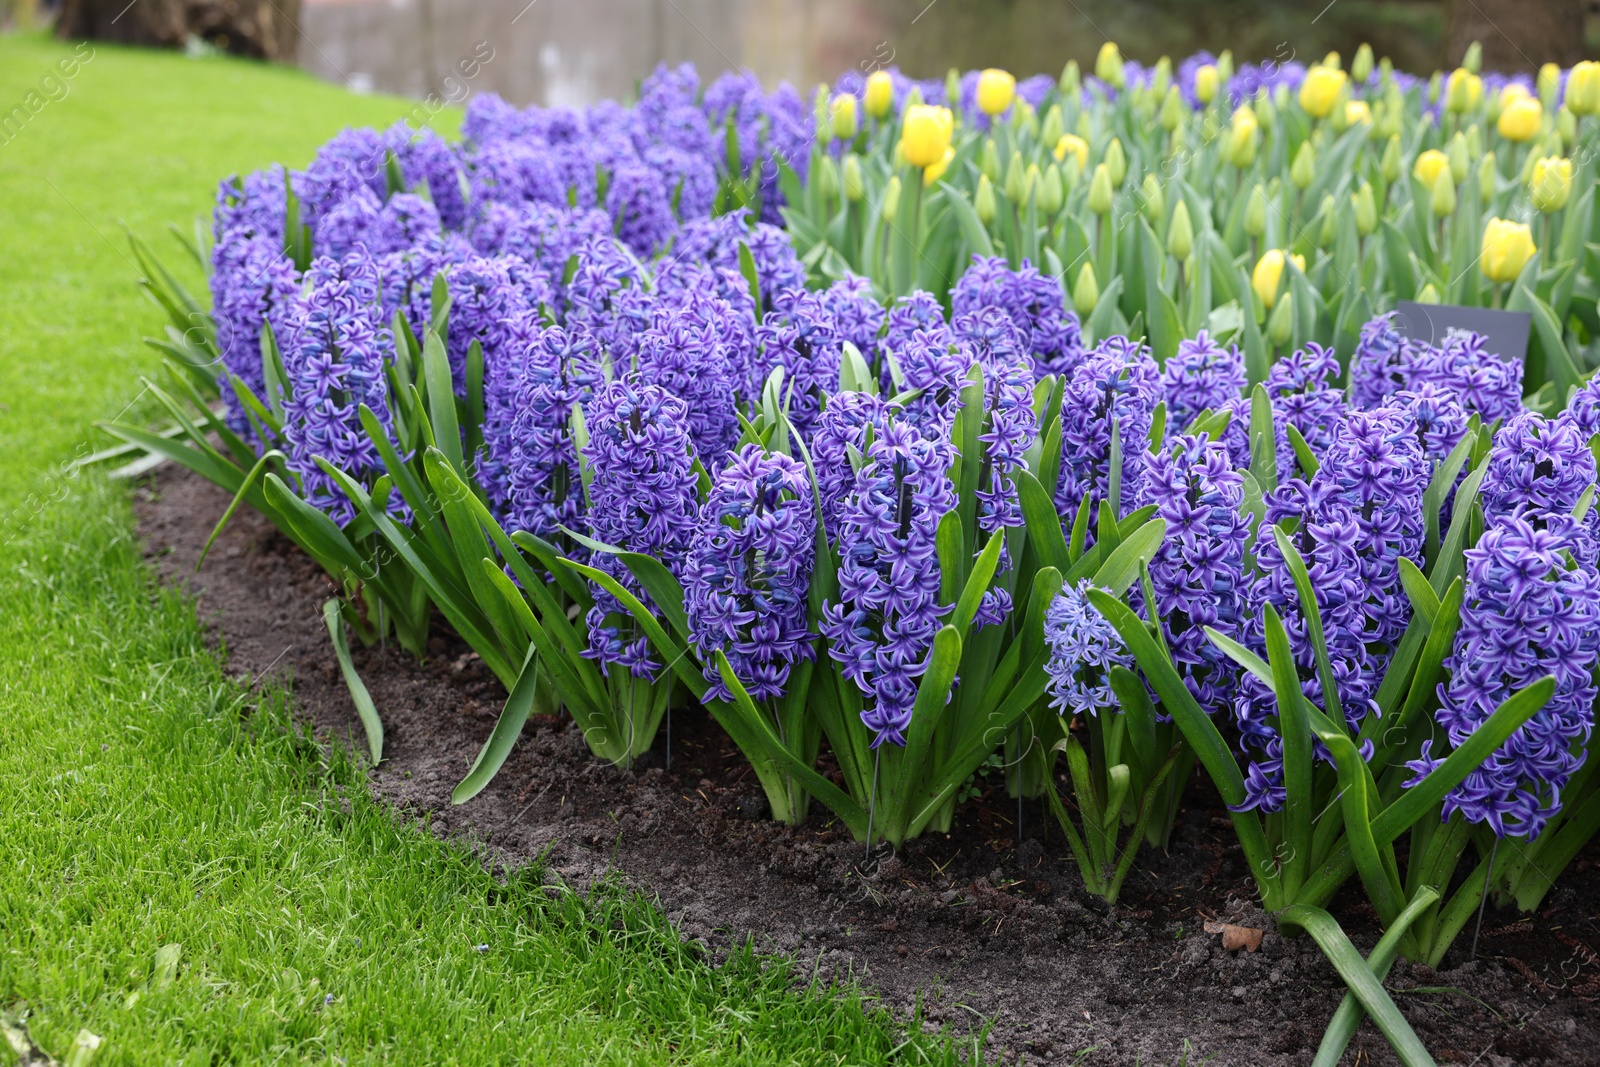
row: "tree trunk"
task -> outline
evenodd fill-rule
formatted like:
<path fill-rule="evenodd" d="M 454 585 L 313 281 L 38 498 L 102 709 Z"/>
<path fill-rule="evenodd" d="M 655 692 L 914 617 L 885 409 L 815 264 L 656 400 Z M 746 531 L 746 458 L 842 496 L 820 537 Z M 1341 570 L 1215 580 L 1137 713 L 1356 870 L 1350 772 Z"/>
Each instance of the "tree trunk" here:
<path fill-rule="evenodd" d="M 294 61 L 299 35 L 300 0 L 93 0 L 66 0 L 56 28 L 62 38 L 87 38 L 127 44 L 163 47 L 183 47 L 192 34 L 230 53 L 283 62 Z"/>
<path fill-rule="evenodd" d="M 1473 40 L 1482 43 L 1484 70 L 1533 72 L 1546 62 L 1555 62 L 1566 67 L 1584 58 L 1584 0 L 1451 0 L 1446 64 L 1447 69 L 1457 65 Z"/>

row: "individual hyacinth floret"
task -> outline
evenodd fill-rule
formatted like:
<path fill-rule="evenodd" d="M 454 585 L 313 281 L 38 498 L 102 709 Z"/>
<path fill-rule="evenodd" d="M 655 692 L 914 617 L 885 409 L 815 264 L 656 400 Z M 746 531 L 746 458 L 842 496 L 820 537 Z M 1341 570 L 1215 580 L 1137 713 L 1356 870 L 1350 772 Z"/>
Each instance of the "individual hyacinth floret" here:
<path fill-rule="evenodd" d="M 684 569 L 685 606 L 692 638 L 706 661 L 705 676 L 710 685 L 705 699 L 732 700 L 712 655 L 723 651 L 737 677 L 755 701 L 783 696 L 793 664 L 814 654 L 807 618 L 807 598 L 815 549 L 815 511 L 805 466 L 782 454 L 768 454 L 752 443 L 740 450 L 717 476 L 700 513 L 700 523 Z"/>
<path fill-rule="evenodd" d="M 1044 638 L 1051 654 L 1045 669 L 1049 677 L 1050 706 L 1064 716 L 1094 715 L 1118 703 L 1110 685 L 1110 673 L 1115 666 L 1133 670 L 1134 661 L 1114 626 L 1088 603 L 1084 592 L 1094 587 L 1087 578 L 1075 585 L 1064 587 L 1047 608 L 1044 619 Z"/>
<path fill-rule="evenodd" d="M 830 655 L 841 664 L 841 673 L 868 697 L 861 721 L 874 732 L 873 748 L 886 742 L 903 746 L 919 682 L 927 667 L 933 638 L 950 606 L 939 604 L 940 574 L 935 542 L 938 523 L 955 505 L 955 493 L 946 474 L 952 452 L 945 440 L 924 438 L 912 424 L 896 420 L 876 435 L 841 516 L 838 542 L 841 553 L 838 600 L 825 606 L 822 633 L 828 638 Z"/>
<path fill-rule="evenodd" d="M 1440 687 L 1442 704 L 1435 715 L 1453 747 L 1461 745 L 1513 693 L 1551 674 L 1558 684 L 1551 700 L 1445 798 L 1444 818 L 1458 811 L 1471 823 L 1487 823 L 1497 836 L 1536 838 L 1561 803 L 1561 790 L 1585 760 L 1584 747 L 1592 731 L 1597 691 L 1593 679 L 1597 656 L 1596 624 L 1600 622 L 1600 579 L 1592 568 L 1575 564 L 1569 556 L 1572 540 L 1589 536 L 1570 518 L 1549 519 L 1545 528 L 1538 529 L 1517 514 L 1493 522 L 1474 548 L 1467 550 L 1467 575 L 1461 625 L 1452 654 L 1446 663 L 1451 679 Z M 1433 740 L 1424 742 L 1421 758 L 1408 764 L 1416 773 L 1415 784 L 1442 760 L 1433 756 Z"/>
<path fill-rule="evenodd" d="M 583 451 L 591 473 L 588 515 L 591 536 L 612 547 L 653 556 L 675 574 L 680 574 L 697 518 L 696 484 L 686 404 L 660 388 L 623 377 L 598 389 L 584 410 L 589 439 Z M 636 677 L 653 678 L 662 666 L 651 658 L 647 638 L 625 640 L 620 625 L 607 619 L 627 615 L 613 595 L 597 587 L 594 604 L 587 616 L 590 646 L 584 655 L 599 662 L 603 670 L 618 664 Z M 598 553 L 594 563 L 650 606 L 651 602 L 629 570 L 610 553 Z"/>

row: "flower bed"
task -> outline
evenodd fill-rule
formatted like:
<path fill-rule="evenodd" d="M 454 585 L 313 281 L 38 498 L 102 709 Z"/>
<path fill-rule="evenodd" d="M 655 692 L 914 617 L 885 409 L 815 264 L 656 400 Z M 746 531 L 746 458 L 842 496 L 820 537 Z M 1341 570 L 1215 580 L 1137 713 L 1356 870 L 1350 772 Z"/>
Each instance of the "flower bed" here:
<path fill-rule="evenodd" d="M 466 802 L 501 770 L 531 715 L 568 714 L 595 756 L 630 768 L 677 709 L 703 707 L 748 760 L 775 820 L 801 824 L 818 804 L 868 851 L 948 829 L 976 774 L 994 766 L 1013 798 L 1044 798 L 1090 893 L 1114 904 L 1142 847 L 1167 845 L 1197 766 L 1220 794 L 1263 908 L 1311 935 L 1351 988 L 1322 1050 L 1333 1057 L 1368 1013 L 1407 1063 L 1427 1055 L 1380 982 L 1395 954 L 1435 967 L 1487 895 L 1531 912 L 1600 823 L 1600 787 L 1586 758 L 1596 692 L 1595 395 L 1586 378 L 1594 312 L 1592 113 L 1599 108 L 1600 66 L 1544 71 L 1535 85 L 1462 70 L 1426 83 L 1372 64 L 1234 70 L 1226 57 L 1139 69 L 1107 48 L 1093 76 L 1015 82 L 995 70 L 923 85 L 881 71 L 803 100 L 728 74 L 703 90 L 691 70 L 658 70 L 634 107 L 519 111 L 482 96 L 469 105 L 462 146 L 402 128 L 341 133 L 307 168 L 222 183 L 211 248 L 213 311 L 205 314 L 139 245 L 151 290 L 170 310 L 172 434 L 112 425 L 129 442 L 182 463 L 256 508 L 341 585 L 324 615 L 377 762 L 384 725 L 348 650 L 347 632 L 426 656 L 434 621 L 443 621 L 510 692 L 503 713 L 453 797 Z M 1480 335 L 1410 338 L 1383 308 L 1440 299 L 1529 311 L 1530 356 L 1497 354 Z M 1323 909 L 1346 884 L 1360 886 L 1386 934 L 1364 961 Z M 1543 253 L 1528 227 L 1500 216 L 1538 213 Z"/>

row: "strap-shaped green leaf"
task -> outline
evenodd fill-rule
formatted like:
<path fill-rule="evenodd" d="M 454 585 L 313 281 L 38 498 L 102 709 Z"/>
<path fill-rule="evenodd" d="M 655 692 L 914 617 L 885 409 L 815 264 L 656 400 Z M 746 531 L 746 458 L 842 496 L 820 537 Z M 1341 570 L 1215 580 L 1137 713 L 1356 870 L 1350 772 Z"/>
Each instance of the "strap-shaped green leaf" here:
<path fill-rule="evenodd" d="M 335 598 L 324 602 L 323 616 L 333 644 L 335 655 L 366 735 L 371 759 L 374 765 L 381 763 L 384 738 L 382 722 L 368 691 L 354 666 L 345 633 L 339 600 Z"/>
<path fill-rule="evenodd" d="M 1403 587 L 1414 609 L 1431 628 L 1437 616 L 1440 605 L 1439 597 L 1415 563 L 1407 557 L 1401 556 L 1398 561 L 1398 569 Z"/>
<path fill-rule="evenodd" d="M 1031 473 L 1019 469 L 1013 475 L 1030 540 L 1043 566 L 1050 566 L 1065 574 L 1072 568 L 1059 514 L 1050 495 Z"/>
<path fill-rule="evenodd" d="M 525 725 L 534 705 L 540 679 L 541 661 L 535 649 L 530 647 L 516 681 L 489 737 L 479 752 L 467 774 L 451 793 L 452 805 L 463 804 L 478 795 L 495 777 L 509 756 Z"/>
<path fill-rule="evenodd" d="M 457 471 L 465 472 L 453 379 L 446 349 L 439 333 L 430 329 L 425 336 L 423 346 L 423 379 L 426 385 L 426 396 L 431 425 L 435 437 L 434 444 Z"/>
<path fill-rule="evenodd" d="M 928 657 L 927 666 L 920 680 L 901 758 L 898 784 L 892 793 L 898 810 L 883 812 L 887 826 L 904 826 L 913 809 L 917 785 L 924 777 L 927 754 L 938 725 L 942 719 L 961 659 L 962 639 L 954 626 L 946 625 L 935 635 Z"/>
<path fill-rule="evenodd" d="M 1166 522 L 1162 519 L 1151 519 L 1126 538 L 1093 573 L 1092 580 L 1095 586 L 1120 597 L 1139 575 L 1142 567 L 1149 562 L 1160 548 L 1166 532 Z M 1077 573 L 1084 563 L 1080 561 L 1067 576 L 1066 583 L 1074 583 L 1081 575 Z"/>
<path fill-rule="evenodd" d="M 703 699 L 707 684 L 699 670 L 643 603 L 611 575 L 599 569 L 569 560 L 566 565 L 598 584 L 615 598 L 634 619 L 686 688 L 698 699 Z"/>
<path fill-rule="evenodd" d="M 1336 722 L 1344 722 L 1335 678 L 1327 648 L 1320 610 L 1306 566 L 1292 540 L 1281 528 L 1273 526 L 1272 535 L 1296 586 L 1307 637 L 1313 646 L 1324 708 L 1328 716 Z"/>

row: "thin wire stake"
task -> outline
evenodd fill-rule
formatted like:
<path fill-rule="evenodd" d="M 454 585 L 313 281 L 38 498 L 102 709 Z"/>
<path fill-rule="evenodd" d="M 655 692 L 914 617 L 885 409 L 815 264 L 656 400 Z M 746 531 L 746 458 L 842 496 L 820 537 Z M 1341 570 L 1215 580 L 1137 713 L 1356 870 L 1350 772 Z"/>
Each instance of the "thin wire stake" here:
<path fill-rule="evenodd" d="M 875 749 L 873 782 L 869 804 L 869 819 L 867 829 L 866 851 L 864 861 L 870 860 L 873 837 L 873 825 L 879 773 L 879 765 L 881 761 L 881 749 Z"/>
<path fill-rule="evenodd" d="M 1495 859 L 1500 840 L 1497 835 L 1489 857 L 1482 898 L 1480 900 L 1470 959 L 1475 960 L 1477 955 L 1477 951 L 1483 916 L 1491 885 Z"/>
<path fill-rule="evenodd" d="M 672 710 L 669 703 L 666 713 L 666 753 L 665 768 L 669 773 L 671 768 L 672 744 Z"/>
<path fill-rule="evenodd" d="M 1017 790 L 1016 842 L 1020 848 L 1023 838 L 1023 798 L 1025 782 L 1025 768 L 1022 763 L 1027 751 L 1023 751 L 1022 730 L 1020 721 L 1017 728 L 1017 745 L 1019 752 L 1016 780 Z"/>

